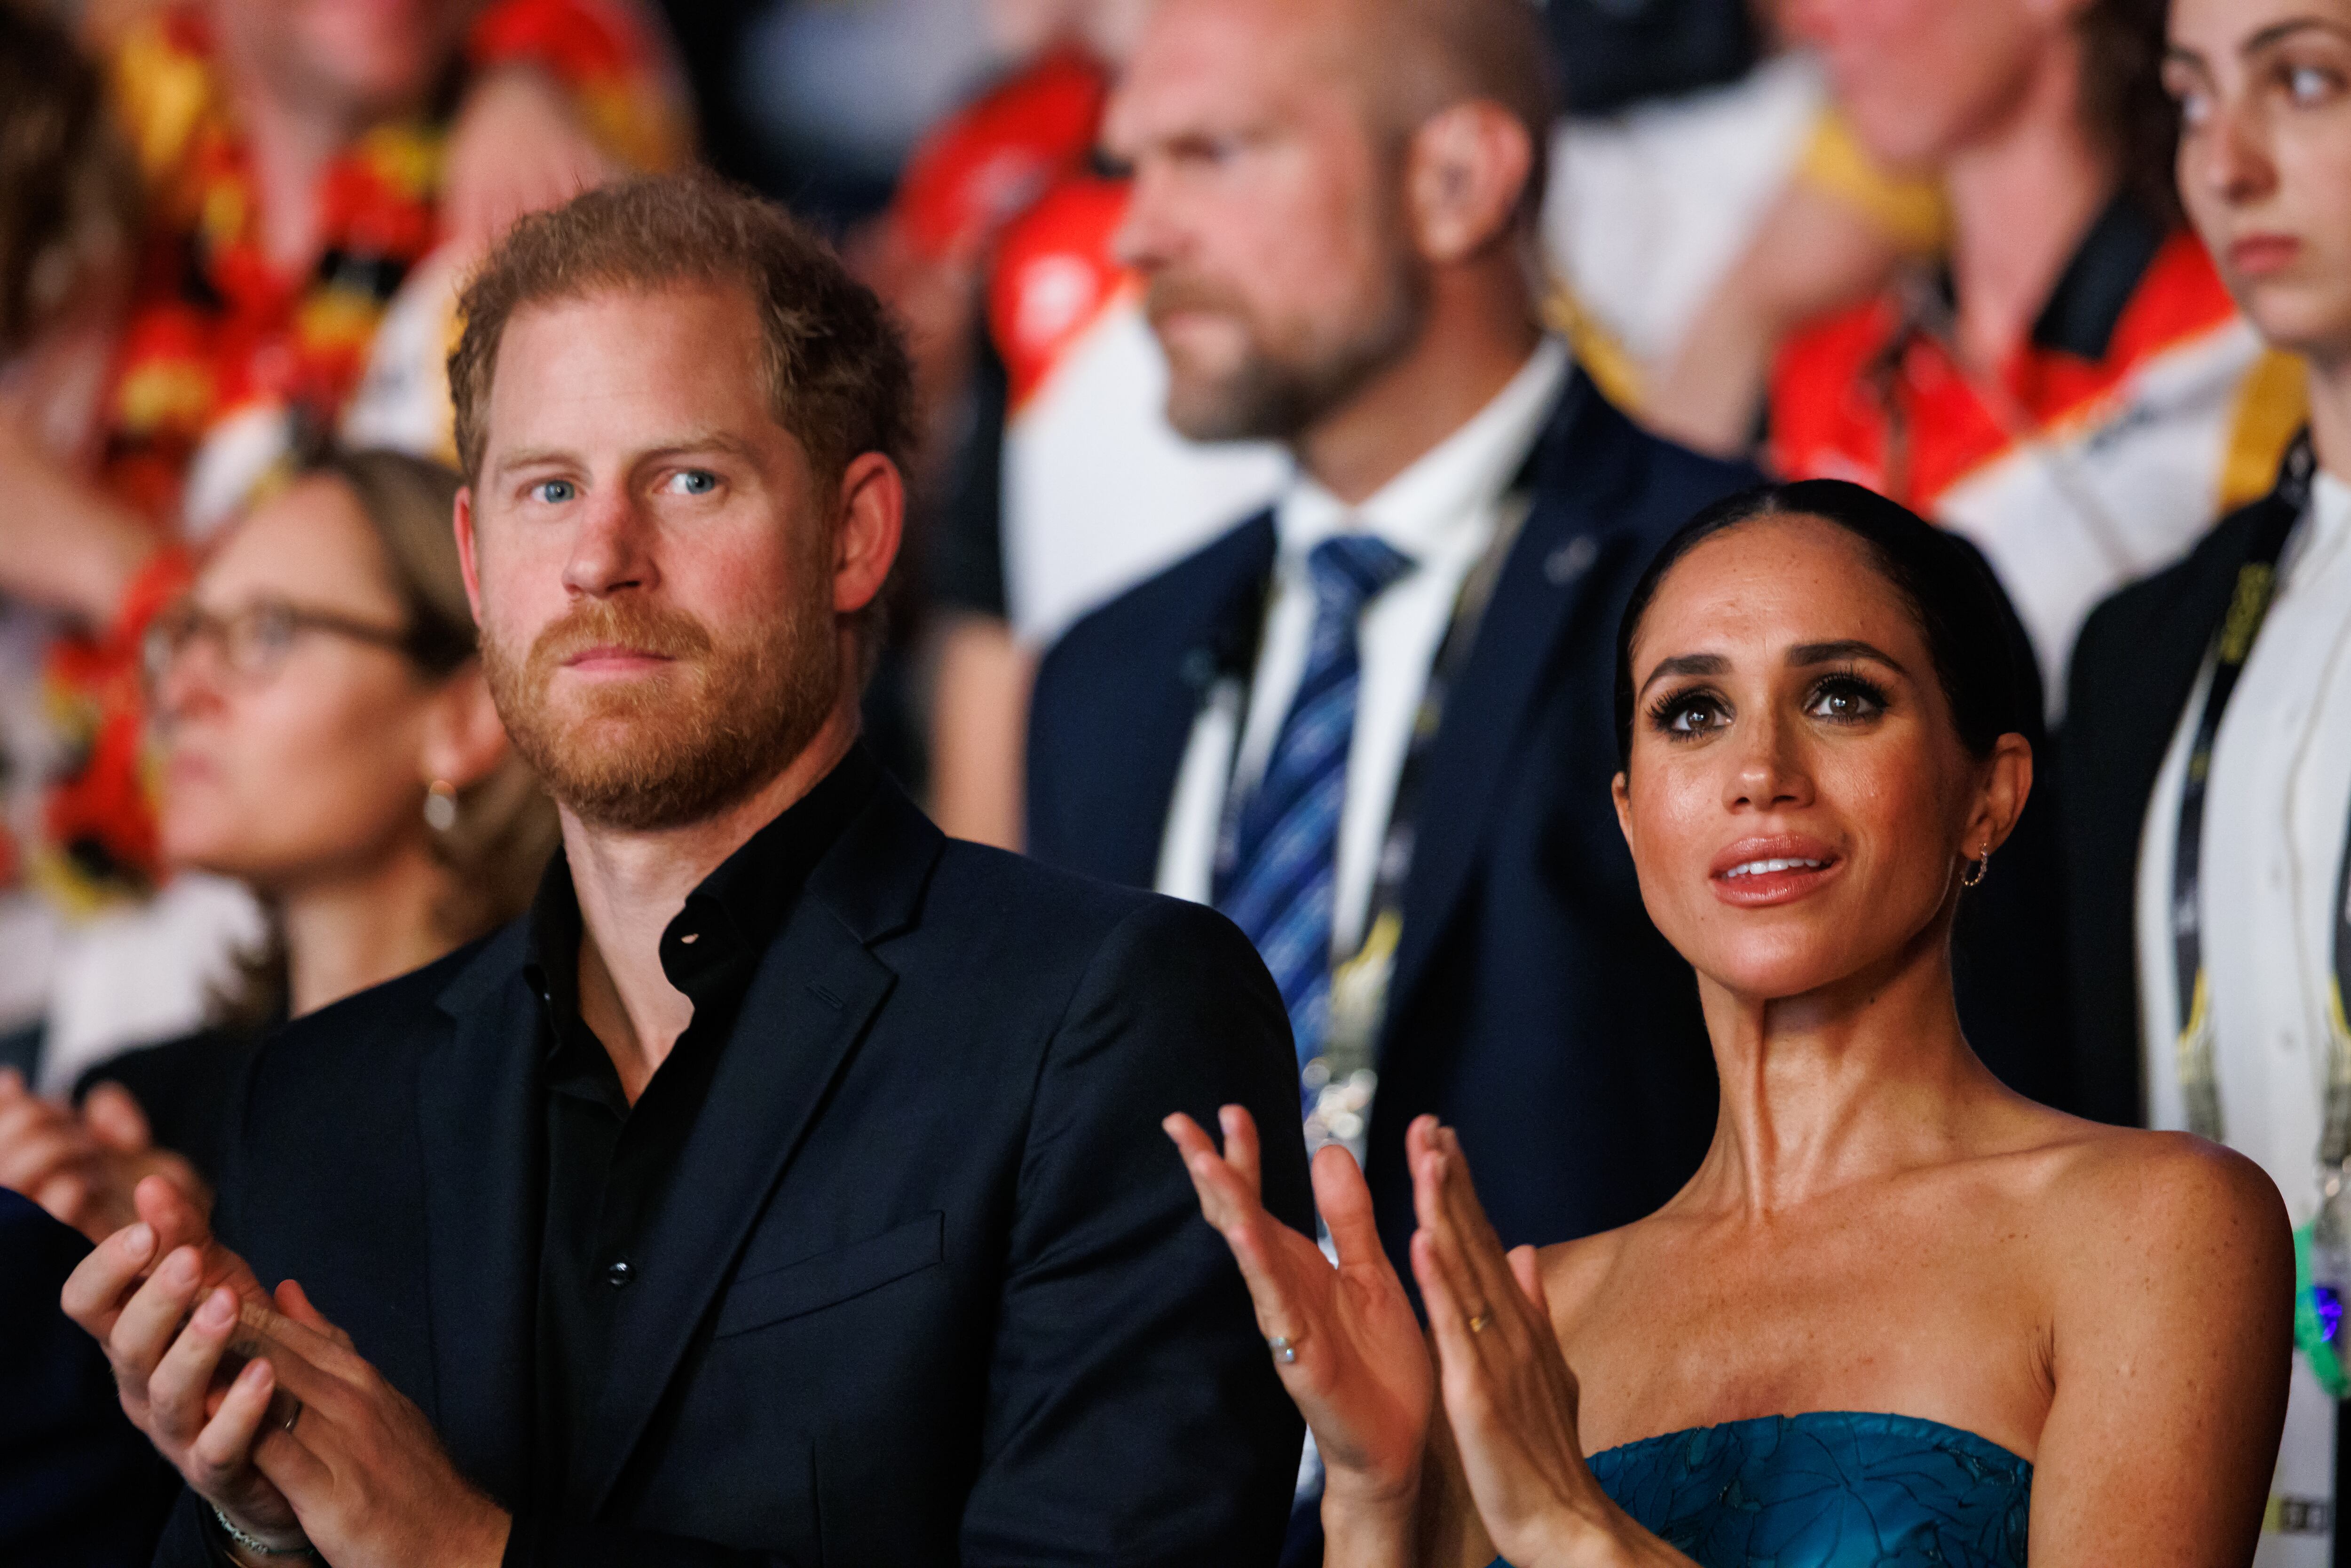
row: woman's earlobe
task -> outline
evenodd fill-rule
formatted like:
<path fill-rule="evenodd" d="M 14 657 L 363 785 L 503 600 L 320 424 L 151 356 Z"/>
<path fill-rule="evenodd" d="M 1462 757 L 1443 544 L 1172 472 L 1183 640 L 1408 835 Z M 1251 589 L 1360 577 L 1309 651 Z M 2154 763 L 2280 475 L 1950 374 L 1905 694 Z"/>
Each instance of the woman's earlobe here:
<path fill-rule="evenodd" d="M 504 761 L 512 747 L 491 696 L 486 677 L 477 660 L 449 675 L 426 716 L 423 747 L 424 778 L 446 779 L 461 790 L 490 774 Z"/>

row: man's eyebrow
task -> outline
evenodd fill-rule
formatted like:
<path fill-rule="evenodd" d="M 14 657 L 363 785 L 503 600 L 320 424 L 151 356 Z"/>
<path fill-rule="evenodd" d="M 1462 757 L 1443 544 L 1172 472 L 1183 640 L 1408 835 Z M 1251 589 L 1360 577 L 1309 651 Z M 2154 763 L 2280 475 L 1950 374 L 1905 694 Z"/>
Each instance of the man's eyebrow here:
<path fill-rule="evenodd" d="M 632 455 L 629 466 L 635 467 L 649 462 L 700 453 L 720 453 L 745 459 L 753 459 L 757 455 L 751 444 L 739 437 L 722 431 L 710 430 L 687 432 L 661 444 Z"/>
<path fill-rule="evenodd" d="M 1896 674 L 1907 676 L 1907 673 L 1900 663 L 1872 644 L 1856 639 L 1802 644 L 1790 648 L 1785 662 L 1792 668 L 1804 668 L 1827 664 L 1865 660 L 1882 664 Z"/>
<path fill-rule="evenodd" d="M 500 477 L 520 469 L 554 465 L 575 465 L 578 460 L 576 455 L 561 449 L 548 447 L 518 448 L 500 455 L 491 468 L 492 476 Z"/>
<path fill-rule="evenodd" d="M 750 444 L 735 435 L 716 430 L 689 432 L 665 441 L 660 445 L 631 454 L 627 465 L 633 469 L 651 462 L 673 459 L 699 453 L 717 453 L 751 461 L 758 456 Z M 527 447 L 502 455 L 492 467 L 493 474 L 501 477 L 515 471 L 545 465 L 584 466 L 579 455 L 569 450 L 552 447 Z"/>
<path fill-rule="evenodd" d="M 1683 675 L 1718 675 L 1728 674 L 1731 667 L 1730 661 L 1723 655 L 1709 653 L 1690 653 L 1669 657 L 1659 662 L 1653 669 L 1639 689 L 1643 694 L 1661 678 Z"/>

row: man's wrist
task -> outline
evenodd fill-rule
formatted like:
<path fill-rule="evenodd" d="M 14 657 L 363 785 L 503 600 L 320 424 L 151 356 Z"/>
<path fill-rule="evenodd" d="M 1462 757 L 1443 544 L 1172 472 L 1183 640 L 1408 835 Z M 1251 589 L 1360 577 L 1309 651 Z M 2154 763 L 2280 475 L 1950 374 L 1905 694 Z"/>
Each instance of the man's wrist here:
<path fill-rule="evenodd" d="M 232 1521 L 224 1510 L 208 1500 L 204 1503 L 211 1516 L 209 1529 L 223 1559 L 244 1568 L 266 1568 L 319 1562 L 319 1554 L 304 1534 L 298 1530 L 287 1535 L 253 1531 Z"/>

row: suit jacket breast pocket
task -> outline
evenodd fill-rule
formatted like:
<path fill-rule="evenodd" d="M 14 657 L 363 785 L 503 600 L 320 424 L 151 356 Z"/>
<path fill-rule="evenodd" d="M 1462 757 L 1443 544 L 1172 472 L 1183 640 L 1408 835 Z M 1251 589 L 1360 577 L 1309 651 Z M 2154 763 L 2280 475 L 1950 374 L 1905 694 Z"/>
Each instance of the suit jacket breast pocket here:
<path fill-rule="evenodd" d="M 713 1332 L 720 1338 L 752 1331 L 844 1301 L 944 1261 L 944 1213 L 935 1211 L 873 1237 L 810 1258 L 737 1278 L 726 1292 Z"/>

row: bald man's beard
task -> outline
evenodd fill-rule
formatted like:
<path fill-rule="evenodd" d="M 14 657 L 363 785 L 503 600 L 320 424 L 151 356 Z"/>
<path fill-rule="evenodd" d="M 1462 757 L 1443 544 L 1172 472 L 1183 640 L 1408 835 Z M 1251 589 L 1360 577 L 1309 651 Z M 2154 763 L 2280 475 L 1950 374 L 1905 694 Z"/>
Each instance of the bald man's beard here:
<path fill-rule="evenodd" d="M 1388 269 L 1377 298 L 1335 340 L 1292 349 L 1278 348 L 1236 292 L 1202 279 L 1165 272 L 1153 279 L 1145 294 L 1145 310 L 1155 321 L 1176 311 L 1198 310 L 1224 316 L 1239 326 L 1247 346 L 1237 362 L 1210 372 L 1170 354 L 1166 416 L 1177 431 L 1193 441 L 1296 440 L 1396 361 L 1420 334 L 1427 308 L 1425 278 L 1401 261 Z"/>
<path fill-rule="evenodd" d="M 484 634 L 481 656 L 494 703 L 516 747 L 554 799 L 588 824 L 642 832 L 705 821 L 770 781 L 814 739 L 842 695 L 843 659 L 826 575 L 815 572 L 810 589 L 741 642 L 723 641 L 684 612 L 622 600 L 584 600 L 519 653 Z M 643 675 L 554 687 L 564 661 L 599 646 L 623 647 L 672 661 Z"/>

